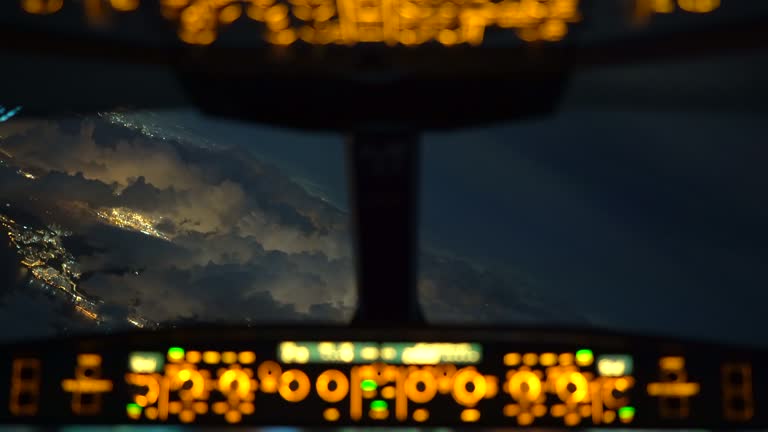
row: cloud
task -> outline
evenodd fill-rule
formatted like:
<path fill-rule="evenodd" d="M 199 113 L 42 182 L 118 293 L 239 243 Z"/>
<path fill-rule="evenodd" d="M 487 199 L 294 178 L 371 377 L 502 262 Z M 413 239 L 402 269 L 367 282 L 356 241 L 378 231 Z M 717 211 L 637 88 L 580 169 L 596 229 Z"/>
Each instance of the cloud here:
<path fill-rule="evenodd" d="M 13 163 L 40 176 L 35 182 L 17 175 L 14 169 L 0 169 L 0 197 L 20 201 L 37 196 L 34 208 L 39 212 L 52 206 L 58 209 L 47 218 L 65 223 L 87 242 L 90 250 L 77 256 L 84 271 L 89 274 L 78 288 L 105 301 L 117 316 L 134 311 L 152 320 L 167 322 L 182 320 L 228 322 L 290 321 L 301 320 L 346 321 L 351 318 L 355 304 L 355 276 L 347 215 L 310 194 L 274 166 L 262 162 L 243 149 L 224 147 L 214 150 L 143 136 L 97 119 L 86 119 L 0 125 L 1 147 L 13 155 Z M 538 298 L 524 280 L 508 280 L 459 259 L 423 254 L 419 286 L 427 317 L 433 321 L 476 322 L 582 320 L 551 300 Z M 105 225 L 93 216 L 93 210 L 105 207 L 126 207 L 160 220 L 157 227 L 172 237 L 172 242 Z"/>

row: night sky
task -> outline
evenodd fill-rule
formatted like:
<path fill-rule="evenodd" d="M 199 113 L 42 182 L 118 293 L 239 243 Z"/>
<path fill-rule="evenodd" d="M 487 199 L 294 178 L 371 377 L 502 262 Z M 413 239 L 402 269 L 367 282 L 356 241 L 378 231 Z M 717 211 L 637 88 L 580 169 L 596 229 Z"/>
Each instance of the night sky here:
<path fill-rule="evenodd" d="M 458 133 L 426 134 L 422 151 L 420 291 L 426 314 L 432 321 L 554 324 L 565 323 L 729 341 L 766 344 L 757 320 L 767 299 L 766 221 L 764 127 L 758 115 L 613 113 L 585 111 Z M 350 319 L 354 301 L 342 135 L 320 135 L 223 122 L 188 111 L 135 113 L 126 117 L 136 124 L 151 125 L 155 138 L 95 116 L 68 116 L 44 120 L 19 118 L 0 126 L 3 148 L 14 155 L 13 163 L 42 175 L 35 181 L 23 179 L 12 170 L 4 170 L 0 195 L 18 208 L 43 213 L 35 216 L 70 227 L 88 245 L 77 258 L 89 274 L 79 287 L 115 306 L 132 307 L 155 321 L 240 322 Z M 2 339 L 48 336 L 66 331 L 100 331 L 53 300 L 26 287 L 13 250 L 3 249 Z M 75 200 L 93 208 L 121 206 L 164 218 L 172 243 L 105 225 L 68 207 Z M 34 324 L 21 328 L 13 323 L 32 315 Z M 114 269 L 141 268 L 141 275 Z M 738 145 L 734 145 L 734 129 L 739 131 Z"/>

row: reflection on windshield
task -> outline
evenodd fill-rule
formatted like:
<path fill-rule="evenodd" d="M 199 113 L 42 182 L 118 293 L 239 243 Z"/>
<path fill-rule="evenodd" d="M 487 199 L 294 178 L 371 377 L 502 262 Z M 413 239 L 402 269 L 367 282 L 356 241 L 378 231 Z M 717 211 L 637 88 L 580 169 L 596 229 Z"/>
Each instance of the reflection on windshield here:
<path fill-rule="evenodd" d="M 347 320 L 354 304 L 352 263 L 345 206 L 332 204 L 345 200 L 342 174 L 317 175 L 318 167 L 305 161 L 283 164 L 287 154 L 324 152 L 317 161 L 334 158 L 339 161 L 321 169 L 342 172 L 342 141 L 337 137 L 303 135 L 241 125 L 227 129 L 228 133 L 200 133 L 193 128 L 214 131 L 216 122 L 188 112 L 158 113 L 107 113 L 42 120 L 17 117 L 0 125 L 0 222 L 5 240 L 0 251 L 2 339 L 127 328 L 156 328 L 201 322 L 252 323 L 309 319 L 327 321 Z"/>

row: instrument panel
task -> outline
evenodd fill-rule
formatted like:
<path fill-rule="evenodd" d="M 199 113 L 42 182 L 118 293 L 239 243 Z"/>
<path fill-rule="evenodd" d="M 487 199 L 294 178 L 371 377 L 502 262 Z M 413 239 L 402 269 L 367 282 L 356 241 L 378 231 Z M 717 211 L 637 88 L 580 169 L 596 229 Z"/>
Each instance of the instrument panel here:
<path fill-rule="evenodd" d="M 399 425 L 515 427 L 679 428 L 764 427 L 768 424 L 760 406 L 768 402 L 766 375 L 758 366 L 767 358 L 764 352 L 727 347 L 615 335 L 602 335 L 536 330 L 356 330 L 344 328 L 314 329 L 250 329 L 218 331 L 175 331 L 77 339 L 33 345 L 7 346 L 0 364 L 0 384 L 7 390 L 0 395 L 0 423 L 108 424 L 290 425 L 301 426 Z"/>

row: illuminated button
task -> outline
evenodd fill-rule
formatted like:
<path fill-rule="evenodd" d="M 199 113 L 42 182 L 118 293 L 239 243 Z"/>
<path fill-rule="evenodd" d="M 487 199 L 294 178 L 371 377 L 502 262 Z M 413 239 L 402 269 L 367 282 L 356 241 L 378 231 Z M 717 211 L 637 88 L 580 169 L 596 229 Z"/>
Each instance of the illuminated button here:
<path fill-rule="evenodd" d="M 507 353 L 504 357 L 504 364 L 507 366 L 515 366 L 521 363 L 521 355 L 518 353 Z"/>
<path fill-rule="evenodd" d="M 603 413 L 603 422 L 607 424 L 611 424 L 615 419 L 617 414 L 613 411 L 608 410 Z"/>
<path fill-rule="evenodd" d="M 376 390 L 377 386 L 376 381 L 372 379 L 366 379 L 361 382 L 360 386 L 363 391 L 367 392 L 371 392 Z"/>
<path fill-rule="evenodd" d="M 392 386 L 388 386 L 381 389 L 381 396 L 386 399 L 394 399 L 396 395 L 396 391 L 394 387 Z"/>
<path fill-rule="evenodd" d="M 573 404 L 581 402 L 587 397 L 588 391 L 588 383 L 585 377 L 581 373 L 575 372 L 565 372 L 557 380 L 555 385 L 557 394 L 563 402 Z"/>
<path fill-rule="evenodd" d="M 237 354 L 234 352 L 230 351 L 226 351 L 221 354 L 221 360 L 223 363 L 230 364 L 237 362 Z"/>
<path fill-rule="evenodd" d="M 202 357 L 201 353 L 198 351 L 188 351 L 186 354 L 186 361 L 193 364 L 198 363 L 201 361 Z"/>
<path fill-rule="evenodd" d="M 334 408 L 328 408 L 323 411 L 323 416 L 326 421 L 330 421 L 333 422 L 337 421 L 340 417 L 340 413 L 338 409 Z"/>
<path fill-rule="evenodd" d="M 435 396 L 437 392 L 437 383 L 434 377 L 430 372 L 423 370 L 416 370 L 409 373 L 405 381 L 404 387 L 406 395 L 411 401 L 418 403 L 426 403 L 432 400 Z"/>
<path fill-rule="evenodd" d="M 601 376 L 614 377 L 633 374 L 633 360 L 631 356 L 627 355 L 598 355 L 597 368 L 598 372 Z"/>
<path fill-rule="evenodd" d="M 192 411 L 185 410 L 179 413 L 179 420 L 183 423 L 190 423 L 194 421 L 195 417 L 195 413 Z"/>
<path fill-rule="evenodd" d="M 162 369 L 164 362 L 164 357 L 162 353 L 154 352 L 132 352 L 129 356 L 129 367 L 132 372 L 141 373 L 152 373 L 160 371 Z"/>
<path fill-rule="evenodd" d="M 424 422 L 428 420 L 429 418 L 429 412 L 428 410 L 423 408 L 418 408 L 420 409 L 416 409 L 413 413 L 413 419 L 418 422 Z"/>
<path fill-rule="evenodd" d="M 571 353 L 563 353 L 558 356 L 558 363 L 562 366 L 568 366 L 573 364 L 574 360 L 574 355 Z"/>
<path fill-rule="evenodd" d="M 634 418 L 635 414 L 635 408 L 631 406 L 625 406 L 618 409 L 618 416 L 621 422 L 626 424 L 631 422 Z"/>
<path fill-rule="evenodd" d="M 311 385 L 308 377 L 303 371 L 296 369 L 292 369 L 283 373 L 281 377 L 281 384 L 279 388 L 279 393 L 286 401 L 293 402 L 300 402 L 306 398 L 310 391 Z"/>
<path fill-rule="evenodd" d="M 345 398 L 349 390 L 349 382 L 347 377 L 341 372 L 337 370 L 326 370 L 318 376 L 315 387 L 318 394 L 321 398 L 327 402 L 334 403 L 340 401 Z"/>
<path fill-rule="evenodd" d="M 255 411 L 255 407 L 253 403 L 249 402 L 244 402 L 239 405 L 239 408 L 240 412 L 244 415 L 250 415 L 254 413 Z"/>
<path fill-rule="evenodd" d="M 230 410 L 225 413 L 225 419 L 228 423 L 232 423 L 232 424 L 240 422 L 242 417 L 241 413 L 238 411 Z"/>
<path fill-rule="evenodd" d="M 507 388 L 513 398 L 520 402 L 535 402 L 541 393 L 541 381 L 532 371 L 516 371 L 508 381 Z"/>
<path fill-rule="evenodd" d="M 251 381 L 249 376 L 241 369 L 228 369 L 219 376 L 218 385 L 219 391 L 225 395 L 235 394 L 240 399 L 245 399 L 248 397 L 251 390 Z"/>
<path fill-rule="evenodd" d="M 594 360 L 593 352 L 588 349 L 581 349 L 576 352 L 575 356 L 576 364 L 579 366 L 585 367 L 591 365 Z"/>
<path fill-rule="evenodd" d="M 552 366 L 556 364 L 557 362 L 557 358 L 556 354 L 552 353 L 544 353 L 540 355 L 539 360 L 542 366 Z"/>
<path fill-rule="evenodd" d="M 145 411 L 145 417 L 150 420 L 154 420 L 158 418 L 158 409 L 155 407 L 147 407 Z"/>
<path fill-rule="evenodd" d="M 179 362 L 183 360 L 185 356 L 185 352 L 183 348 L 177 347 L 172 347 L 168 349 L 167 356 L 168 360 L 174 362 Z"/>
<path fill-rule="evenodd" d="M 141 418 L 142 410 L 143 410 L 142 406 L 139 405 L 135 403 L 130 403 L 126 405 L 126 413 L 128 417 L 134 420 L 137 420 Z"/>
<path fill-rule="evenodd" d="M 473 368 L 467 368 L 459 371 L 454 377 L 453 396 L 455 401 L 462 405 L 471 407 L 477 404 L 484 396 L 486 392 L 486 385 L 485 378 Z"/>
<path fill-rule="evenodd" d="M 216 364 L 220 363 L 221 357 L 220 353 L 216 351 L 205 351 L 202 356 L 203 362 L 207 363 L 208 364 Z"/>
<path fill-rule="evenodd" d="M 242 364 L 250 364 L 254 363 L 256 359 L 256 354 L 252 351 L 243 351 L 238 354 L 238 361 Z"/>
<path fill-rule="evenodd" d="M 276 362 L 270 361 L 262 362 L 257 369 L 257 375 L 259 379 L 261 392 L 270 393 L 275 393 L 278 389 L 279 380 L 282 374 L 282 368 Z"/>
<path fill-rule="evenodd" d="M 476 409 L 466 409 L 462 411 L 460 415 L 460 419 L 464 422 L 476 422 L 480 419 L 480 415 L 481 415 L 480 411 Z"/>
<path fill-rule="evenodd" d="M 522 358 L 523 364 L 527 365 L 528 366 L 533 366 L 537 364 L 538 362 L 538 358 L 537 354 L 533 353 L 525 353 Z"/>

